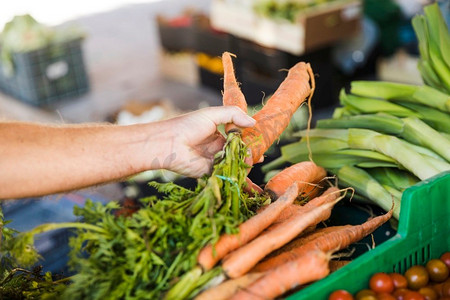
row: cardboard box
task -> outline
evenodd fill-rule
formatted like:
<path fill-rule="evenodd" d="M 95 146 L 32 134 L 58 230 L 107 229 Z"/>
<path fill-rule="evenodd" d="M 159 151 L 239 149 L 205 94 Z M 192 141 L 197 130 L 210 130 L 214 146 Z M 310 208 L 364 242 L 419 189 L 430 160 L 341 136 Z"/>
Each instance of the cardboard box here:
<path fill-rule="evenodd" d="M 362 4 L 360 0 L 338 0 L 331 2 L 318 5 L 304 10 L 299 15 L 294 23 L 284 20 L 272 19 L 256 14 L 251 7 L 245 7 L 236 2 L 228 2 L 224 0 L 213 0 L 211 7 L 211 23 L 214 28 L 227 32 L 236 36 L 250 40 L 265 46 L 274 48 L 288 52 L 295 55 L 300 55 L 304 53 L 330 44 L 337 41 L 351 36 L 359 30 L 362 11 Z"/>

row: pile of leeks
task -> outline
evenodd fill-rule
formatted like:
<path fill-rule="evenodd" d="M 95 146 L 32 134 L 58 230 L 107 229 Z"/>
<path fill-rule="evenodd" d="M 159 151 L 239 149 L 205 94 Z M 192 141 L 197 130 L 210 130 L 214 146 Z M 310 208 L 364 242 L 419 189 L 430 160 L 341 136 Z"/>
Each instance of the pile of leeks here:
<path fill-rule="evenodd" d="M 341 107 L 336 109 L 332 119 L 318 120 L 315 129 L 299 132 L 300 141 L 281 147 L 281 157 L 262 167 L 269 177 L 287 163 L 295 163 L 309 159 L 310 153 L 314 162 L 324 167 L 331 173 L 337 175 L 340 185 L 353 187 L 359 199 L 368 199 L 388 211 L 394 201 L 395 206 L 394 215 L 398 220 L 402 192 L 411 185 L 450 169 L 450 37 L 447 27 L 437 4 L 425 7 L 425 16 L 417 16 L 412 20 L 418 38 L 421 57 L 418 67 L 426 85 L 418 86 L 387 82 L 356 81 L 351 83 L 350 94 L 342 90 L 340 96 Z"/>

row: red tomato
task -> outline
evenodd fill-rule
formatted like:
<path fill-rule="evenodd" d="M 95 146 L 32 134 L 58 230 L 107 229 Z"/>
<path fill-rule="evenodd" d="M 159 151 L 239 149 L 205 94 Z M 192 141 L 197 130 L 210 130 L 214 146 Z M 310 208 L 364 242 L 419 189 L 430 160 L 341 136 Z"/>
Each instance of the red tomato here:
<path fill-rule="evenodd" d="M 409 290 L 404 288 L 400 288 L 400 289 L 395 290 L 393 294 L 394 298 L 395 296 L 397 300 L 404 300 L 405 295 Z"/>
<path fill-rule="evenodd" d="M 389 275 L 391 278 L 393 282 L 395 289 L 406 288 L 407 288 L 407 284 L 408 285 L 406 277 L 398 273 L 390 273 Z"/>
<path fill-rule="evenodd" d="M 442 296 L 446 297 L 450 297 L 450 281 L 449 283 L 448 281 L 444 283 L 442 287 Z"/>
<path fill-rule="evenodd" d="M 425 300 L 425 297 L 423 295 L 416 291 L 407 291 L 409 292 L 405 293 L 404 300 Z"/>
<path fill-rule="evenodd" d="M 393 281 L 390 276 L 385 273 L 377 273 L 372 276 L 370 280 L 369 285 L 372 290 L 377 293 L 392 293 L 394 290 L 394 285 Z"/>
<path fill-rule="evenodd" d="M 395 298 L 392 294 L 388 293 L 379 293 L 377 294 L 376 295 L 376 299 L 379 300 L 396 300 L 396 296 Z"/>
<path fill-rule="evenodd" d="M 424 288 L 420 288 L 418 292 L 424 296 L 426 300 L 436 300 L 438 299 L 438 295 L 436 291 L 433 288 L 429 287 L 422 287 Z"/>
<path fill-rule="evenodd" d="M 328 299 L 331 300 L 352 300 L 354 299 L 352 295 L 348 291 L 344 290 L 336 290 L 330 295 Z"/>
<path fill-rule="evenodd" d="M 445 253 L 441 255 L 440 260 L 441 260 L 446 264 L 449 269 L 450 269 L 450 252 L 445 252 Z"/>

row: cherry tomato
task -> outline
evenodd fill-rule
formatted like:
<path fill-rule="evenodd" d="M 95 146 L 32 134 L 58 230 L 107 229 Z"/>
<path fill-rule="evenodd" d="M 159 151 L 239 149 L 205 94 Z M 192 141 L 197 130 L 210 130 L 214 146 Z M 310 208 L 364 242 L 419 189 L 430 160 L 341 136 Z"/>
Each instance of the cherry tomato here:
<path fill-rule="evenodd" d="M 443 296 L 442 295 L 442 290 L 444 283 L 438 283 L 440 284 L 435 284 L 431 285 L 431 288 L 436 292 L 439 297 Z"/>
<path fill-rule="evenodd" d="M 407 286 L 408 284 L 406 279 L 405 276 L 402 275 L 398 273 L 390 273 L 389 275 L 391 278 L 394 284 L 395 289 L 403 288 L 407 288 Z"/>
<path fill-rule="evenodd" d="M 408 284 L 409 289 L 417 290 L 427 285 L 429 280 L 429 276 L 427 271 L 425 267 L 418 265 L 414 266 L 413 266 L 406 271 L 405 274 Z"/>
<path fill-rule="evenodd" d="M 367 300 L 376 299 L 376 293 L 374 291 L 367 289 L 363 289 L 356 294 L 355 299 L 358 300 Z"/>
<path fill-rule="evenodd" d="M 425 297 L 418 292 L 416 291 L 409 291 L 405 294 L 404 299 L 405 300 L 425 300 Z"/>
<path fill-rule="evenodd" d="M 449 274 L 449 269 L 443 261 L 439 259 L 435 259 L 428 261 L 426 265 L 426 269 L 428 273 L 431 280 L 435 282 L 442 282 L 446 280 L 448 278 Z"/>
<path fill-rule="evenodd" d="M 431 287 L 428 286 L 420 288 L 418 292 L 424 296 L 426 300 L 436 300 L 438 299 L 438 295 L 437 292 Z"/>
<path fill-rule="evenodd" d="M 397 300 L 404 300 L 405 295 L 409 290 L 404 288 L 400 288 L 400 289 L 395 290 L 393 294 L 394 298 L 395 296 Z"/>
<path fill-rule="evenodd" d="M 442 287 L 442 296 L 445 297 L 450 297 L 450 282 L 448 281 L 444 283 Z"/>
<path fill-rule="evenodd" d="M 445 253 L 441 255 L 440 260 L 441 260 L 446 264 L 449 269 L 450 269 L 450 252 L 445 252 Z"/>
<path fill-rule="evenodd" d="M 330 295 L 328 299 L 331 300 L 352 300 L 354 299 L 352 295 L 348 291 L 344 290 L 336 290 Z"/>
<path fill-rule="evenodd" d="M 385 273 L 377 273 L 372 276 L 370 280 L 369 285 L 372 290 L 377 293 L 389 293 L 393 292 L 394 288 L 394 284 L 393 281 L 389 275 Z"/>
<path fill-rule="evenodd" d="M 388 293 L 379 293 L 376 295 L 376 299 L 379 300 L 396 300 L 396 299 L 392 294 Z"/>

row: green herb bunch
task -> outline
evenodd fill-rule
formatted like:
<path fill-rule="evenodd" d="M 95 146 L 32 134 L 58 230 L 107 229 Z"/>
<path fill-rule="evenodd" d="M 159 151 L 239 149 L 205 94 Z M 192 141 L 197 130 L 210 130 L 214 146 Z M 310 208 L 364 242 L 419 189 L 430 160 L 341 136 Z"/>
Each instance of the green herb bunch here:
<path fill-rule="evenodd" d="M 247 150 L 238 133 L 229 133 L 224 150 L 216 154 L 212 176 L 201 178 L 193 191 L 172 183 L 150 183 L 167 196 L 159 200 L 155 196 L 141 199 L 143 207 L 129 217 L 114 215 L 114 211 L 120 207 L 117 203 L 111 202 L 105 205 L 88 201 L 83 208 L 75 207 L 74 214 L 81 217 L 83 221 L 78 223 L 48 224 L 42 225 L 29 232 L 20 234 L 15 240 L 13 250 L 15 257 L 21 257 L 20 253 L 29 253 L 25 262 L 30 265 L 39 259 L 32 246 L 34 234 L 49 230 L 65 227 L 77 227 L 77 235 L 70 240 L 70 265 L 76 272 L 63 295 L 63 299 L 143 299 L 174 298 L 181 299 L 193 297 L 207 282 L 219 274 L 221 270 L 217 268 L 204 273 L 196 264 L 196 258 L 200 249 L 209 243 L 215 243 L 221 234 L 236 232 L 239 224 L 253 215 L 255 210 L 267 199 L 259 196 L 251 197 L 243 191 L 247 174 L 248 165 L 244 162 L 247 155 Z"/>
<path fill-rule="evenodd" d="M 56 280 L 50 272 L 42 273 L 42 266 L 36 266 L 30 269 L 23 267 L 22 261 L 25 260 L 35 261 L 39 259 L 39 255 L 33 251 L 26 252 L 27 248 L 24 249 L 23 255 L 17 255 L 14 253 L 16 241 L 14 237 L 18 232 L 11 228 L 5 226 L 11 221 L 5 221 L 3 213 L 0 207 L 0 299 L 59 299 L 62 292 L 65 288 L 66 279 Z"/>

